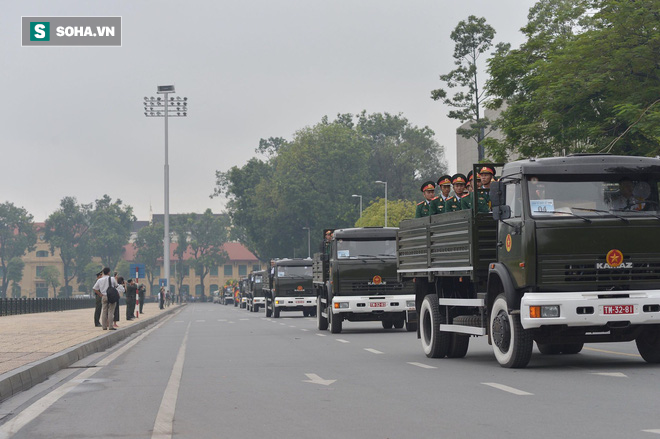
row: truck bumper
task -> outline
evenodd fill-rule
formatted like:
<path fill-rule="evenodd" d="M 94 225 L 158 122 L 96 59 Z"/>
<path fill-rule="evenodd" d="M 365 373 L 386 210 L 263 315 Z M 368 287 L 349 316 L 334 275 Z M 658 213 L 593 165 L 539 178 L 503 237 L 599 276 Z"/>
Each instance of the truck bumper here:
<path fill-rule="evenodd" d="M 254 298 L 253 299 L 253 304 L 256 305 L 265 304 L 265 298 L 263 297 L 256 297 Z"/>
<path fill-rule="evenodd" d="M 522 326 L 526 329 L 538 328 L 544 326 L 564 325 L 569 327 L 590 326 L 603 326 L 610 323 L 649 324 L 660 324 L 660 290 L 632 290 L 628 291 L 613 291 L 563 292 L 526 293 L 522 298 L 520 313 Z M 559 317 L 531 317 L 530 306 L 559 306 Z"/>
<path fill-rule="evenodd" d="M 280 308 L 291 310 L 301 310 L 305 307 L 317 307 L 317 299 L 314 295 L 314 297 L 277 297 L 274 302 L 274 306 Z"/>
<path fill-rule="evenodd" d="M 344 313 L 353 313 L 358 314 L 400 312 L 415 312 L 415 294 L 408 295 L 398 295 L 370 296 L 335 296 L 332 300 L 331 309 L 333 314 Z"/>

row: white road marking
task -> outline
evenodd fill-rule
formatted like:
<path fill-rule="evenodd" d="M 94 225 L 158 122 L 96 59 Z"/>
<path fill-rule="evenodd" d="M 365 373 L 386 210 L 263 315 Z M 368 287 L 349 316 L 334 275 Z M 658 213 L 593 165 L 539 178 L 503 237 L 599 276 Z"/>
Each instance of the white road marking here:
<path fill-rule="evenodd" d="M 152 439 L 165 439 L 172 438 L 173 430 L 173 425 L 175 410 L 183 369 L 185 358 L 185 354 L 190 327 L 190 323 L 187 328 L 180 348 L 173 367 L 172 372 L 163 396 L 160 407 L 155 420 L 152 436 Z"/>
<path fill-rule="evenodd" d="M 207 320 L 197 320 L 194 322 L 204 322 Z"/>
<path fill-rule="evenodd" d="M 218 319 L 218 322 L 225 322 L 228 320 L 226 319 Z"/>
<path fill-rule="evenodd" d="M 377 350 L 372 348 L 364 348 L 364 350 L 365 350 L 372 353 L 377 354 L 383 354 L 383 352 Z"/>
<path fill-rule="evenodd" d="M 335 340 L 341 343 L 350 343 L 350 341 L 342 339 L 337 339 Z"/>
<path fill-rule="evenodd" d="M 622 373 L 617 373 L 614 372 L 610 373 L 593 373 L 591 374 L 603 376 L 614 377 L 627 378 L 627 375 L 626 375 Z"/>
<path fill-rule="evenodd" d="M 316 335 L 321 337 L 325 337 L 326 335 L 327 334 L 323 334 L 317 333 Z"/>
<path fill-rule="evenodd" d="M 306 373 L 305 375 L 308 377 L 308 380 L 303 380 L 303 382 L 307 382 L 310 383 L 323 385 L 328 386 L 333 383 L 337 381 L 335 380 L 325 380 L 315 374 Z"/>
<path fill-rule="evenodd" d="M 243 318 L 238 320 L 242 321 L 246 321 L 251 320 L 247 318 Z"/>
<path fill-rule="evenodd" d="M 416 366 L 421 368 L 430 369 L 437 369 L 437 367 L 428 365 L 422 363 L 412 362 L 408 362 L 408 364 Z"/>
<path fill-rule="evenodd" d="M 507 392 L 517 395 L 522 396 L 529 396 L 534 394 L 527 392 L 507 386 L 502 384 L 496 383 L 482 383 L 482 384 Z"/>
<path fill-rule="evenodd" d="M 279 324 L 284 326 L 287 324 L 283 323 L 279 323 Z"/>
<path fill-rule="evenodd" d="M 184 321 L 182 320 L 176 320 L 178 321 L 174 321 L 174 323 L 184 323 Z"/>
<path fill-rule="evenodd" d="M 288 326 L 291 328 L 296 328 L 296 326 L 290 325 Z"/>
<path fill-rule="evenodd" d="M 308 331 L 310 330 L 306 329 L 301 329 L 301 331 L 309 332 Z"/>
<path fill-rule="evenodd" d="M 644 432 L 656 434 L 660 434 L 660 429 L 653 429 L 649 430 L 641 430 Z"/>
<path fill-rule="evenodd" d="M 174 315 L 166 318 L 160 323 L 148 330 L 102 360 L 97 363 L 97 367 L 88 369 L 76 376 L 76 379 L 69 382 L 42 397 L 31 405 L 27 407 L 13 418 L 0 427 L 0 439 L 7 439 L 14 435 L 26 425 L 37 417 L 78 385 L 90 378 L 121 355 L 133 347 L 172 318 Z"/>
<path fill-rule="evenodd" d="M 641 358 L 641 355 L 637 354 L 619 352 L 600 349 L 588 347 L 585 347 L 582 349 L 597 352 L 606 353 L 625 356 L 629 356 L 634 357 Z"/>

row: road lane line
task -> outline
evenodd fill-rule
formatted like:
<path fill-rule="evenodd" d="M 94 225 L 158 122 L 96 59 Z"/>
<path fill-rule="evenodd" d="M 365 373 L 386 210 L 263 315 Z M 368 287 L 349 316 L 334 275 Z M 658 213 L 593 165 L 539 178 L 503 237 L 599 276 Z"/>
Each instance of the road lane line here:
<path fill-rule="evenodd" d="M 377 350 L 372 348 L 365 348 L 363 349 L 374 354 L 383 354 L 383 352 Z"/>
<path fill-rule="evenodd" d="M 310 330 L 306 329 L 301 329 L 301 331 L 307 332 Z"/>
<path fill-rule="evenodd" d="M 178 314 L 178 312 L 164 319 L 164 320 L 120 348 L 97 363 L 97 367 L 88 369 L 77 375 L 74 380 L 68 382 L 47 394 L 23 410 L 14 417 L 0 427 L 0 439 L 7 439 L 14 435 L 26 425 L 35 419 L 60 399 L 80 384 L 83 383 L 113 361 L 118 357 L 123 354 Z"/>
<path fill-rule="evenodd" d="M 296 328 L 296 326 L 290 325 L 288 326 L 291 328 Z"/>
<path fill-rule="evenodd" d="M 437 367 L 428 365 L 422 363 L 412 362 L 408 362 L 408 364 L 422 368 L 429 369 L 437 369 Z"/>
<path fill-rule="evenodd" d="M 619 352 L 600 349 L 587 347 L 585 347 L 582 349 L 597 352 L 606 353 L 625 356 L 629 356 L 634 357 L 641 358 L 641 355 L 637 354 L 625 353 Z"/>
<path fill-rule="evenodd" d="M 650 430 L 642 430 L 642 432 L 644 432 L 656 434 L 660 434 L 660 429 L 652 429 Z"/>
<path fill-rule="evenodd" d="M 341 343 L 350 343 L 350 341 L 342 339 L 337 339 L 335 340 Z"/>
<path fill-rule="evenodd" d="M 152 435 L 152 439 L 165 439 L 172 438 L 174 417 L 175 410 L 183 369 L 185 358 L 185 353 L 191 324 L 189 323 L 187 328 L 173 367 L 172 372 L 163 396 L 159 410 L 156 417 Z"/>
<path fill-rule="evenodd" d="M 316 335 L 321 337 L 325 337 L 326 335 L 327 334 L 323 334 L 317 333 Z"/>
<path fill-rule="evenodd" d="M 500 390 L 514 394 L 520 396 L 530 396 L 534 394 L 527 392 L 507 386 L 502 384 L 496 383 L 481 383 L 483 384 Z"/>
<path fill-rule="evenodd" d="M 627 375 L 624 374 L 619 372 L 610 372 L 612 373 L 601 372 L 599 373 L 593 372 L 590 374 L 598 375 L 602 376 L 615 377 L 627 378 Z"/>

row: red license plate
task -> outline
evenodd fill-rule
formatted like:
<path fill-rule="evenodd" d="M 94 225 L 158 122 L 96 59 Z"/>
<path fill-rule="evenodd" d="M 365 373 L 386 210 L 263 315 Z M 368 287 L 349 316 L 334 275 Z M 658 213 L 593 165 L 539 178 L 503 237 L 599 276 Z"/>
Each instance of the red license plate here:
<path fill-rule="evenodd" d="M 304 302 L 304 300 L 296 300 L 295 303 L 298 304 L 303 304 Z"/>
<path fill-rule="evenodd" d="M 603 314 L 610 315 L 634 314 L 634 305 L 607 305 L 603 307 Z"/>
<path fill-rule="evenodd" d="M 370 302 L 370 307 L 378 308 L 387 306 L 386 305 L 386 302 Z"/>

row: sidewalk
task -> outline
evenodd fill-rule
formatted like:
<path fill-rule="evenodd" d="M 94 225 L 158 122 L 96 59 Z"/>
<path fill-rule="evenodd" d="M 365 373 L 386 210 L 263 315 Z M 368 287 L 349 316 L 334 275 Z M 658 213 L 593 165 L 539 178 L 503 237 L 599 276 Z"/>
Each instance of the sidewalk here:
<path fill-rule="evenodd" d="M 149 302 L 144 304 L 143 314 L 131 321 L 125 320 L 125 306 L 121 307 L 117 331 L 105 331 L 99 327 L 95 327 L 93 322 L 94 308 L 57 312 L 50 312 L 0 317 L 0 401 L 1 401 L 44 380 L 51 374 L 92 353 L 104 350 L 130 335 L 176 310 L 180 309 L 180 305 L 172 305 L 160 311 L 157 303 Z"/>

